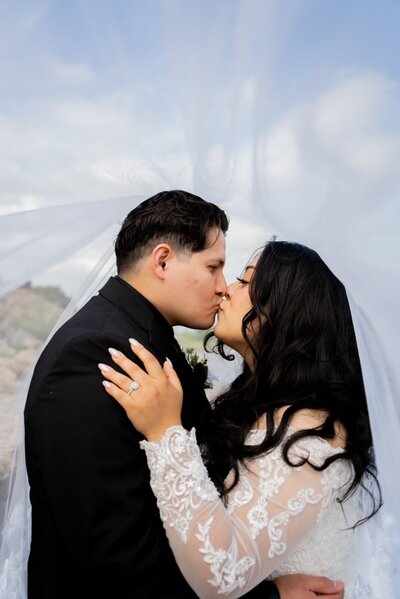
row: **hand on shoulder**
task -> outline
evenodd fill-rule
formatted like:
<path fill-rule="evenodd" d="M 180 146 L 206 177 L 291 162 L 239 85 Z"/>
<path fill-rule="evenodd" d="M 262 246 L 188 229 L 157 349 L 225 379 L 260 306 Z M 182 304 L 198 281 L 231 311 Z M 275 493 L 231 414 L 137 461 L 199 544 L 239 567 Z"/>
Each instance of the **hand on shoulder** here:
<path fill-rule="evenodd" d="M 135 428 L 150 441 L 158 441 L 169 427 L 181 424 L 181 412 L 183 393 L 180 382 L 171 362 L 167 359 L 162 367 L 158 361 L 144 346 L 134 340 L 130 340 L 132 350 L 144 365 L 143 369 L 123 354 L 113 348 L 109 349 L 112 359 L 128 376 L 122 375 L 107 365 L 102 364 L 98 365 L 103 375 L 107 380 L 102 383 L 106 390 L 124 409 Z"/>

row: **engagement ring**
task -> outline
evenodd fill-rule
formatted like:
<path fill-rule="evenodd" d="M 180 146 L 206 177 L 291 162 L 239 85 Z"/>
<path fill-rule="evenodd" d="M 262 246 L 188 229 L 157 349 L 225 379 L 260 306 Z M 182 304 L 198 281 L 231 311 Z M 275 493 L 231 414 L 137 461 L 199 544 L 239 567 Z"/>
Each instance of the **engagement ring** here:
<path fill-rule="evenodd" d="M 128 395 L 131 395 L 132 392 L 136 390 L 140 387 L 139 383 L 133 380 L 130 384 L 129 388 L 127 392 Z"/>

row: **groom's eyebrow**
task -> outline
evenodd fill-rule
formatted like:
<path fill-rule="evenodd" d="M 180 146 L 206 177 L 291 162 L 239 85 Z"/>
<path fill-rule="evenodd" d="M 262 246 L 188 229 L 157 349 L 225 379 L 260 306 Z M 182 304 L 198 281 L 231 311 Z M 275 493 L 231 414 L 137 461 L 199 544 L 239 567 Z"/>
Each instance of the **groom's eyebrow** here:
<path fill-rule="evenodd" d="M 218 265 L 223 266 L 225 265 L 225 260 L 221 258 L 222 259 L 215 258 L 210 260 L 212 261 L 210 262 L 212 262 Z"/>

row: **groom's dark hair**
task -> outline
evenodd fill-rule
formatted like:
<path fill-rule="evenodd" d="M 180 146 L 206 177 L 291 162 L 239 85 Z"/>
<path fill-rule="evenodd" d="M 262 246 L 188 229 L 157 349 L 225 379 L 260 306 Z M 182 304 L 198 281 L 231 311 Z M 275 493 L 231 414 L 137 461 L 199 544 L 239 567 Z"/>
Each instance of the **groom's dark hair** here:
<path fill-rule="evenodd" d="M 168 243 L 177 251 L 186 251 L 192 253 L 199 252 L 207 248 L 209 230 L 215 227 L 219 229 L 225 234 L 228 228 L 228 219 L 224 211 L 214 204 L 186 191 L 175 190 L 161 192 L 144 201 L 131 211 L 124 220 L 120 231 L 115 242 L 115 249 L 117 268 L 119 274 L 131 269 L 159 243 Z"/>

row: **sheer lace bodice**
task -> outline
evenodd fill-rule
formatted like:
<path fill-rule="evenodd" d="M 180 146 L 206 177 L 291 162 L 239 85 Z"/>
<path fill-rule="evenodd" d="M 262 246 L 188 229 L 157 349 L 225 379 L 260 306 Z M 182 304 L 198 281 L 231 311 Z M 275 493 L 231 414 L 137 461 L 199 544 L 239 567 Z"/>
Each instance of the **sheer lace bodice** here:
<path fill-rule="evenodd" d="M 346 597 L 352 597 L 354 582 L 352 542 L 355 532 L 344 529 L 357 521 L 357 494 L 342 505 L 335 500 L 342 496 L 352 475 L 349 461 L 338 459 L 320 473 L 308 464 L 300 465 L 304 457 L 315 466 L 322 465 L 327 457 L 344 450 L 332 446 L 323 439 L 310 437 L 299 441 L 292 447 L 290 455 L 292 462 L 299 465 L 292 468 L 282 459 L 280 447 L 241 466 L 240 482 L 229 495 L 227 505 L 223 503 L 204 466 L 193 429 L 190 433 L 179 426 L 168 429 L 160 441 L 151 443 L 142 441 L 151 473 L 151 483 L 170 544 L 181 571 L 197 594 L 204 599 L 221 596 L 239 597 L 268 576 L 274 577 L 284 573 L 306 572 L 344 579 L 346 583 Z M 247 443 L 260 443 L 266 431 L 259 430 L 250 432 Z"/>

